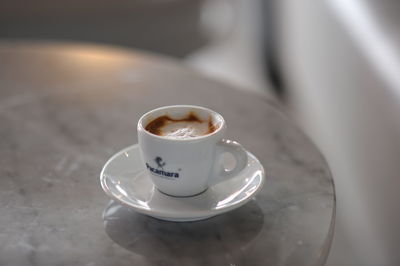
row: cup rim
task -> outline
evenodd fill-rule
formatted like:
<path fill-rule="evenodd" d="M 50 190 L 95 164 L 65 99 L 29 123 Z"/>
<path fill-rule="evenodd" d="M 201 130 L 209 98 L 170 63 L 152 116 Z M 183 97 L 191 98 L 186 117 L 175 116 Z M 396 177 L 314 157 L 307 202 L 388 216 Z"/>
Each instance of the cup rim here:
<path fill-rule="evenodd" d="M 153 137 L 163 140 L 167 141 L 186 142 L 199 140 L 211 137 L 212 136 L 216 135 L 224 129 L 226 124 L 224 119 L 222 115 L 217 112 L 205 107 L 194 105 L 170 105 L 168 106 L 164 106 L 153 109 L 143 114 L 138 121 L 137 127 L 138 131 L 140 130 Z M 210 113 L 216 116 L 220 119 L 221 123 L 221 124 L 218 129 L 213 132 L 209 134 L 190 138 L 184 139 L 180 139 L 168 138 L 161 136 L 159 136 L 150 132 L 145 129 L 143 123 L 143 119 L 150 114 L 157 111 L 166 109 L 170 109 L 171 108 L 189 108 L 200 109 Z"/>

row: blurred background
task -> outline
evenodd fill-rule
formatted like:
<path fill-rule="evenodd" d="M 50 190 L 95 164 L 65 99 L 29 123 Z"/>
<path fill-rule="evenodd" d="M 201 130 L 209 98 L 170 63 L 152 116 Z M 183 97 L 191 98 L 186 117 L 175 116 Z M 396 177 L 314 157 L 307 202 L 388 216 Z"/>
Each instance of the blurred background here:
<path fill-rule="evenodd" d="M 326 158 L 331 168 L 336 185 L 337 199 L 337 217 L 334 240 L 327 265 L 355 265 L 370 266 L 400 265 L 399 207 L 400 195 L 400 91 L 400 2 L 392 0 L 330 0 L 322 1 L 300 0 L 121 0 L 112 1 L 98 0 L 71 0 L 62 2 L 47 0 L 24 1 L 20 0 L 0 0 L 0 40 L 38 40 L 84 42 L 112 45 L 138 49 L 173 57 L 208 76 L 232 84 L 235 88 L 274 98 L 286 106 L 290 114 L 317 145 Z"/>

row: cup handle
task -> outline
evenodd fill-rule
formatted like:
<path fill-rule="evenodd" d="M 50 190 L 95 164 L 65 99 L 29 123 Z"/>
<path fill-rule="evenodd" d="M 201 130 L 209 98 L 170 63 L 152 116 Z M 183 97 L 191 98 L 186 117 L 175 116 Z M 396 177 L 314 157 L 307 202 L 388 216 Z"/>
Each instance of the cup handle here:
<path fill-rule="evenodd" d="M 213 176 L 210 181 L 211 186 L 216 184 L 224 180 L 231 178 L 235 176 L 242 170 L 246 167 L 248 159 L 247 153 L 240 143 L 231 140 L 223 139 L 217 143 L 216 158 L 214 167 Z M 229 153 L 233 155 L 236 162 L 235 167 L 231 170 L 226 170 L 223 161 L 223 157 L 224 153 Z"/>

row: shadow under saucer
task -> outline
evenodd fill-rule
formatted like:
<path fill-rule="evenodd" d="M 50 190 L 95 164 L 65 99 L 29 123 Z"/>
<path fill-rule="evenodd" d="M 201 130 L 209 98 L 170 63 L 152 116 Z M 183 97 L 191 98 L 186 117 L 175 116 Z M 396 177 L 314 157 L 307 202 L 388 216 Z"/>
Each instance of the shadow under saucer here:
<path fill-rule="evenodd" d="M 103 213 L 103 218 L 106 232 L 112 240 L 121 246 L 135 253 L 151 257 L 157 253 L 157 257 L 170 257 L 174 256 L 199 258 L 206 255 L 232 252 L 245 246 L 253 240 L 259 233 L 263 226 L 263 215 L 261 209 L 255 201 L 251 200 L 250 202 L 235 210 L 205 220 L 193 222 L 171 222 L 160 220 L 138 213 L 131 209 L 118 203 L 111 201 Z"/>

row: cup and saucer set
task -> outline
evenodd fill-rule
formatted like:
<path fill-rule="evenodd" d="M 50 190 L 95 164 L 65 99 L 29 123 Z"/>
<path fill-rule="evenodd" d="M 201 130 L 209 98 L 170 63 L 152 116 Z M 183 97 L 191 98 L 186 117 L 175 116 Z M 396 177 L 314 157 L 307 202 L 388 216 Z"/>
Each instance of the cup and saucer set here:
<path fill-rule="evenodd" d="M 265 177 L 263 166 L 254 155 L 244 149 L 238 142 L 223 139 L 226 129 L 226 123 L 221 115 L 209 109 L 197 106 L 187 105 L 176 105 L 157 108 L 143 115 L 138 122 L 138 144 L 125 148 L 110 158 L 103 167 L 100 176 L 100 182 L 103 189 L 112 199 L 140 213 L 162 220 L 178 222 L 185 222 L 202 220 L 236 209 L 251 200 L 262 188 Z M 178 132 L 181 126 L 187 126 L 192 124 L 200 130 L 203 125 L 210 127 L 203 133 L 188 135 L 165 136 L 159 133 L 166 125 Z M 226 153 L 230 154 L 232 160 L 223 159 Z"/>

